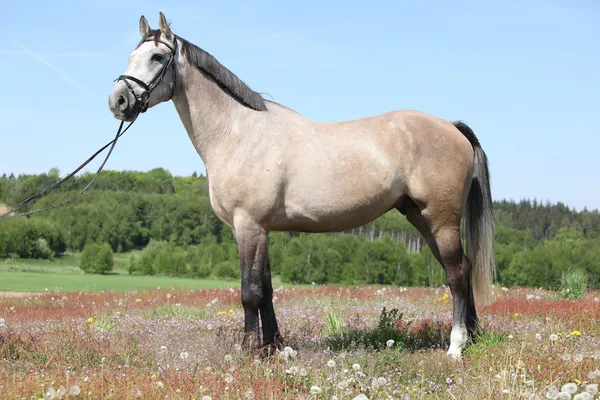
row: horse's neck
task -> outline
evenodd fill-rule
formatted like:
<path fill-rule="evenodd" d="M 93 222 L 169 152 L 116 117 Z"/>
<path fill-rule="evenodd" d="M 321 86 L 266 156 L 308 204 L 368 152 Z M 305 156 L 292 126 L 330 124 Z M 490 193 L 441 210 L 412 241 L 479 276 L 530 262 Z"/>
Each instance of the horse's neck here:
<path fill-rule="evenodd" d="M 177 85 L 173 99 L 176 109 L 189 136 L 205 165 L 208 171 L 211 160 L 219 154 L 223 154 L 223 147 L 227 147 L 228 137 L 240 126 L 239 121 L 252 111 L 240 105 L 213 82 L 206 77 L 193 66 L 186 63 L 178 70 Z"/>

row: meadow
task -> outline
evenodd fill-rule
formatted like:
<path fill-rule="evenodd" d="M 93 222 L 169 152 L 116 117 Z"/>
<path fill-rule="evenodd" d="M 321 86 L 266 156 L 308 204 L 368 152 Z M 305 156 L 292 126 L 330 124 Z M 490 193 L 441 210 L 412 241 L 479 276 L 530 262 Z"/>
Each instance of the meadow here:
<path fill-rule="evenodd" d="M 445 354 L 449 340 L 452 298 L 446 288 L 431 289 L 376 286 L 340 286 L 278 287 L 273 298 L 287 348 L 269 359 L 259 360 L 239 348 L 244 330 L 239 287 L 233 281 L 230 288 L 197 290 L 169 288 L 120 291 L 97 291 L 22 293 L 0 299 L 0 357 L 4 360 L 0 372 L 0 398 L 4 398 L 229 399 L 496 399 L 595 398 L 600 376 L 600 292 L 589 291 L 578 300 L 560 300 L 553 291 L 495 287 L 493 304 L 479 310 L 483 328 L 477 340 L 469 344 L 461 361 L 450 361 Z"/>

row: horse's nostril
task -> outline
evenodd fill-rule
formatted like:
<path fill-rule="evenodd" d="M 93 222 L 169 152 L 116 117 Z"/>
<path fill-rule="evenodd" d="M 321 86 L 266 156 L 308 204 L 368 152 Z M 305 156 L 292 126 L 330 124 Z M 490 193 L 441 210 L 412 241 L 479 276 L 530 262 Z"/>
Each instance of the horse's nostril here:
<path fill-rule="evenodd" d="M 120 106 L 124 104 L 126 100 L 125 100 L 124 96 L 120 95 L 118 99 L 118 105 Z"/>

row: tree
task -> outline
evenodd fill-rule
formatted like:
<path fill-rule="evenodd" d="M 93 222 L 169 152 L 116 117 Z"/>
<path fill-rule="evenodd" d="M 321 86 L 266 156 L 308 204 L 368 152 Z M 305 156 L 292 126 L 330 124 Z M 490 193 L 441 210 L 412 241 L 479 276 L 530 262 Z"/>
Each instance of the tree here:
<path fill-rule="evenodd" d="M 114 264 L 112 248 L 106 243 L 100 244 L 94 243 L 86 244 L 86 245 L 82 253 L 80 261 L 80 268 L 87 273 L 98 273 L 103 274 L 112 270 Z"/>

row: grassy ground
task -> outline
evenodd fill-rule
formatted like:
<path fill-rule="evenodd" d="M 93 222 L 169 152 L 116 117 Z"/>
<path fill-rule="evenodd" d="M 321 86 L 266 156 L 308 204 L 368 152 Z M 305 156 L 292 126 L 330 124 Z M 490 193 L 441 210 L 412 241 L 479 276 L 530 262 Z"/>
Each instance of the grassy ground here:
<path fill-rule="evenodd" d="M 84 274 L 78 267 L 80 254 L 68 254 L 62 257 L 51 260 L 25 259 L 12 259 L 0 260 L 0 291 L 19 292 L 40 292 L 47 291 L 58 292 L 99 291 L 122 291 L 161 288 L 194 289 L 240 288 L 240 279 L 206 279 L 176 278 L 165 276 L 131 276 L 122 268 L 127 262 L 129 254 L 115 254 L 115 267 L 112 273 L 104 275 L 92 274 Z M 273 277 L 273 283 L 276 288 L 284 286 L 277 277 Z"/>
<path fill-rule="evenodd" d="M 123 291 L 156 288 L 199 289 L 206 289 L 240 287 L 239 280 L 196 279 L 178 278 L 171 278 L 163 276 L 147 276 L 111 275 L 42 273 L 28 272 L 0 272 L 0 291 L 36 292 L 45 291 L 73 292 L 84 291 Z"/>
<path fill-rule="evenodd" d="M 244 316 L 239 289 L 189 290 L 152 290 L 124 293 L 60 293 L 34 294 L 25 298 L 0 299 L 0 360 L 0 398 L 54 398 L 55 392 L 64 390 L 84 398 L 205 399 L 275 399 L 488 399 L 539 399 L 574 398 L 564 394 L 558 397 L 558 391 L 590 392 L 594 395 L 577 397 L 593 399 L 600 379 L 600 304 L 594 291 L 581 300 L 557 300 L 554 294 L 538 290 L 512 289 L 495 289 L 493 304 L 479 309 L 483 328 L 480 337 L 465 350 L 462 362 L 450 361 L 445 354 L 449 341 L 452 299 L 445 289 L 410 289 L 371 287 L 281 288 L 275 292 L 274 302 L 285 344 L 290 347 L 266 360 L 255 359 L 241 349 Z"/>
<path fill-rule="evenodd" d="M 192 289 L 210 289 L 236 287 L 240 286 L 239 280 L 195 279 L 181 278 L 173 278 L 165 276 L 131 276 L 121 267 L 126 265 L 129 254 L 114 254 L 115 267 L 112 273 L 104 275 L 90 274 L 85 274 L 78 268 L 80 254 L 68 254 L 62 257 L 51 260 L 23 259 L 7 259 L 0 262 L 0 291 L 25 292 L 36 292 L 47 291 L 58 292 L 99 291 L 122 291 L 161 288 Z"/>

